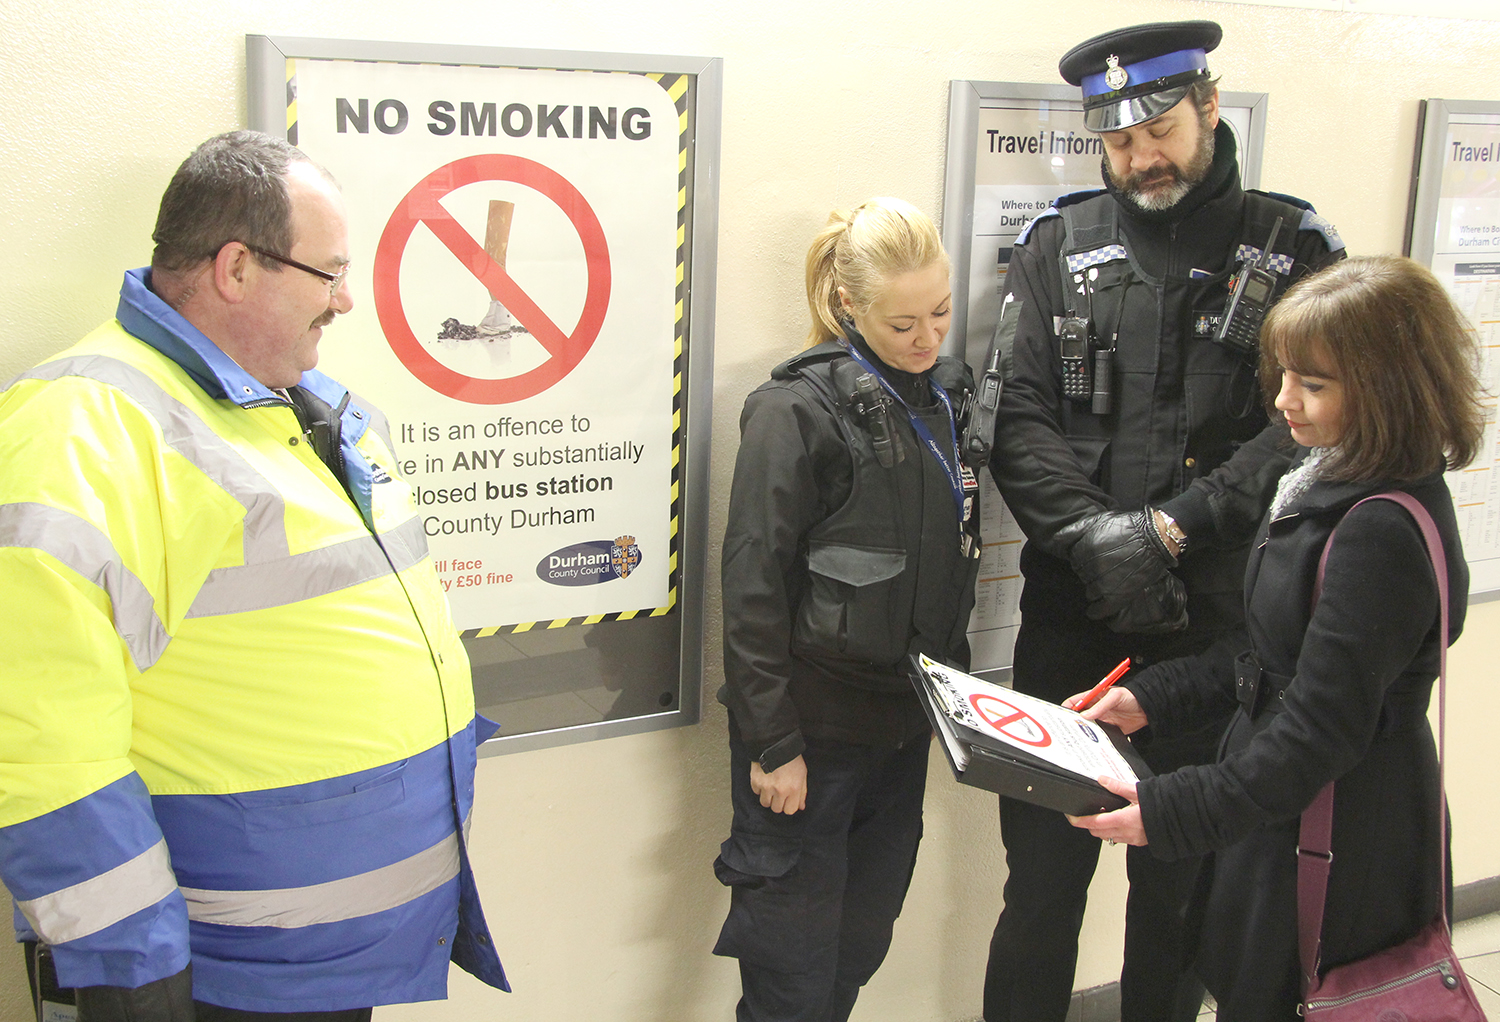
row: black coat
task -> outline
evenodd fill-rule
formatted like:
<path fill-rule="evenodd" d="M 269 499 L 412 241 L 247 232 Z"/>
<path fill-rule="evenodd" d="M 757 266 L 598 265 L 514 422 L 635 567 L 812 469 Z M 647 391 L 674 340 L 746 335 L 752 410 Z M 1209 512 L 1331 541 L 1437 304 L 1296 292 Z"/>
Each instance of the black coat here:
<path fill-rule="evenodd" d="M 1232 132 L 1221 122 L 1210 175 L 1173 209 L 1149 215 L 1109 193 L 1084 200 L 1079 209 L 1109 206 L 1119 222 L 1130 261 L 1102 265 L 1098 291 L 1088 304 L 1105 335 L 1117 334 L 1115 412 L 1099 417 L 1063 397 L 1058 323 L 1070 310 L 1059 265 L 1067 234 L 1061 214 L 1035 220 L 1012 253 L 1006 280 L 1012 302 L 1008 316 L 1015 329 L 998 416 L 991 467 L 995 482 L 1028 540 L 1021 553 L 1023 631 L 1046 628 L 1038 647 L 1018 640 L 1014 681 L 1019 690 L 1056 701 L 1087 687 L 1125 654 L 1142 664 L 1200 652 L 1241 621 L 1240 591 L 1250 539 L 1289 460 L 1290 441 L 1284 422 L 1268 425 L 1251 365 L 1212 341 L 1198 325 L 1224 310 L 1239 241 L 1266 242 L 1247 226 L 1248 202 L 1241 185 Z M 1087 617 L 1084 587 L 1068 562 L 1079 521 L 1103 511 L 1136 510 L 1148 504 L 1169 513 L 1187 533 L 1190 547 L 1175 571 L 1187 589 L 1189 628 L 1170 636 L 1115 636 Z M 1343 258 L 1343 247 L 1312 226 L 1282 232 L 1294 257 L 1287 284 Z M 1200 736 L 1177 735 L 1173 751 L 1153 738 L 1151 758 L 1159 766 L 1210 759 L 1223 722 L 1202 727 Z M 1126 283 L 1118 279 L 1127 267 L 1139 267 Z"/>
<path fill-rule="evenodd" d="M 769 769 L 800 754 L 805 736 L 894 749 L 928 733 L 927 719 L 907 677 L 906 652 L 918 650 L 963 667 L 969 663 L 966 633 L 977 561 L 962 552 L 953 491 L 946 476 L 898 408 L 890 419 L 908 455 L 890 470 L 877 466 L 868 431 L 843 407 L 835 413 L 810 377 L 819 367 L 790 372 L 786 367 L 812 357 L 832 378 L 832 366 L 850 366 L 847 356 L 820 361 L 817 347 L 777 369 L 772 380 L 748 395 L 741 418 L 741 440 L 731 488 L 722 564 L 725 684 L 718 692 L 749 751 Z M 819 575 L 809 568 L 809 542 L 829 520 L 839 519 L 856 534 L 865 517 L 875 516 L 867 535 L 878 548 L 898 547 L 903 568 L 897 576 L 852 584 Z M 972 385 L 968 369 L 955 360 L 943 359 L 935 369 L 916 376 L 885 367 L 880 370 L 936 437 L 951 438 L 952 421 L 931 391 L 930 378 L 951 389 L 956 409 Z M 809 618 L 841 620 L 853 645 L 879 620 L 889 630 L 881 662 L 802 642 L 799 624 Z M 836 628 L 822 628 L 815 637 L 831 637 Z"/>
<path fill-rule="evenodd" d="M 1197 565 L 1212 547 L 1244 545 L 1287 463 L 1286 428 L 1279 422 L 1268 429 L 1252 364 L 1211 340 L 1199 324 L 1224 311 L 1237 247 L 1247 234 L 1247 197 L 1240 185 L 1233 133 L 1221 124 L 1211 174 L 1172 210 L 1148 214 L 1110 193 L 1084 199 L 1079 208 L 1108 207 L 1119 222 L 1131 260 L 1106 263 L 1088 306 L 1104 341 L 1116 333 L 1114 412 L 1100 417 L 1064 398 L 1058 324 L 1070 312 L 1059 261 L 1066 239 L 1063 217 L 1050 213 L 1033 222 L 1011 254 L 1006 280 L 1015 326 L 998 417 L 992 466 L 993 477 L 1031 545 L 1066 565 L 1073 537 L 1066 527 L 1100 511 L 1165 507 L 1198 548 L 1183 562 L 1190 593 L 1199 578 L 1233 594 L 1242 578 L 1243 556 L 1227 558 L 1221 570 Z M 1282 237 L 1291 237 L 1292 268 L 1277 291 L 1343 258 L 1345 250 L 1316 229 L 1294 229 L 1291 222 Z"/>
<path fill-rule="evenodd" d="M 1215 852 L 1201 880 L 1194 913 L 1199 930 L 1197 968 L 1220 1005 L 1220 1020 L 1294 1018 L 1299 989 L 1296 930 L 1296 846 L 1299 815 L 1328 781 L 1337 779 L 1331 872 L 1324 926 L 1323 965 L 1340 965 L 1401 941 L 1432 919 L 1438 908 L 1439 856 L 1437 757 L 1425 710 L 1439 663 L 1437 590 L 1423 539 L 1409 513 L 1390 501 L 1371 502 L 1344 517 L 1355 501 L 1393 486 L 1318 482 L 1261 529 L 1247 569 L 1245 589 L 1248 635 L 1263 670 L 1292 678 L 1283 698 L 1253 717 L 1236 712 L 1215 765 L 1190 767 L 1140 783 L 1140 803 L 1150 849 L 1162 859 Z M 1196 658 L 1162 664 L 1131 683 L 1154 728 L 1170 731 L 1236 700 L 1232 652 L 1219 646 Z M 1418 498 L 1436 520 L 1449 563 L 1450 643 L 1462 628 L 1469 584 L 1450 495 L 1440 473 L 1401 488 Z M 1317 562 L 1334 526 L 1341 525 L 1329 556 L 1321 599 L 1310 613 Z"/>

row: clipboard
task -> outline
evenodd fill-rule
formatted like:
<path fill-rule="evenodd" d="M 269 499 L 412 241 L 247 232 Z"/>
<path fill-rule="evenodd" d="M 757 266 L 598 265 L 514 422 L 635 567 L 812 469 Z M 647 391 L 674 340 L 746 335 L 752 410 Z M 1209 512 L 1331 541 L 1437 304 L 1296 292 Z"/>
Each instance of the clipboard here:
<path fill-rule="evenodd" d="M 1075 816 L 1084 816 L 1123 808 L 1131 803 L 1101 786 L 1095 777 L 1074 771 L 955 720 L 933 688 L 935 684 L 928 671 L 928 664 L 965 679 L 979 690 L 993 688 L 999 698 L 1013 695 L 1011 690 L 938 665 L 913 654 L 911 680 L 957 782 Z M 1153 775 L 1129 740 L 1114 725 L 1092 722 L 1138 779 Z"/>

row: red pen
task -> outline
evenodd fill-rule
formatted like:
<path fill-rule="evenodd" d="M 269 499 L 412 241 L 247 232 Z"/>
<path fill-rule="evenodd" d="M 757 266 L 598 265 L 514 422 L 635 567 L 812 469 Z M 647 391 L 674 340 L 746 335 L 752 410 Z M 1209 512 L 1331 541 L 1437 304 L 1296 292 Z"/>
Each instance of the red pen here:
<path fill-rule="evenodd" d="M 1126 673 L 1132 661 L 1127 657 L 1112 670 L 1077 704 L 1072 708 L 1076 712 L 1082 712 L 1094 704 L 1114 684 Z"/>

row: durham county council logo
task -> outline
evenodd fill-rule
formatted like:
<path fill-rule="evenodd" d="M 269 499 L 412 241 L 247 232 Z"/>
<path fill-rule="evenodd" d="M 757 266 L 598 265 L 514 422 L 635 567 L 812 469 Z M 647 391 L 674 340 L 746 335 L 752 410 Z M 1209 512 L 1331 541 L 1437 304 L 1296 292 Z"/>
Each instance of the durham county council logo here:
<path fill-rule="evenodd" d="M 613 541 L 604 540 L 586 541 L 561 548 L 543 557 L 536 566 L 536 575 L 548 584 L 572 587 L 598 584 L 626 578 L 642 561 L 642 553 L 633 535 L 621 535 Z"/>
<path fill-rule="evenodd" d="M 626 578 L 641 561 L 641 551 L 633 536 L 625 535 L 616 538 L 610 550 L 612 566 L 617 576 L 622 579 Z"/>

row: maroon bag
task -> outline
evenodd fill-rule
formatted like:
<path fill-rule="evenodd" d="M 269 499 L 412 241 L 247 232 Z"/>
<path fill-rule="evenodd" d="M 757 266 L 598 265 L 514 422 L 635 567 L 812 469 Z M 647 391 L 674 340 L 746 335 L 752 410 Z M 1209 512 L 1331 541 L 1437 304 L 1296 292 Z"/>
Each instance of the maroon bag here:
<path fill-rule="evenodd" d="M 1359 961 L 1330 970 L 1318 985 L 1307 993 L 1301 1013 L 1311 1022 L 1409 1022 L 1484 1022 L 1485 1017 L 1451 947 L 1446 919 L 1440 915 L 1408 941 Z"/>
<path fill-rule="evenodd" d="M 1334 781 L 1326 785 L 1301 817 L 1298 853 L 1298 922 L 1304 1001 L 1298 1012 L 1311 1022 L 1487 1022 L 1452 947 L 1447 912 L 1447 847 L 1446 802 L 1443 791 L 1446 659 L 1449 618 L 1448 577 L 1445 554 L 1430 514 L 1414 497 L 1393 490 L 1365 500 L 1389 499 L 1408 509 L 1422 531 L 1436 577 L 1440 600 L 1439 747 L 1439 831 L 1441 838 L 1438 916 L 1405 943 L 1318 975 L 1323 917 L 1331 858 Z M 1314 592 L 1314 604 L 1320 593 L 1331 540 L 1331 534 L 1319 563 Z"/>

